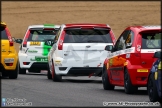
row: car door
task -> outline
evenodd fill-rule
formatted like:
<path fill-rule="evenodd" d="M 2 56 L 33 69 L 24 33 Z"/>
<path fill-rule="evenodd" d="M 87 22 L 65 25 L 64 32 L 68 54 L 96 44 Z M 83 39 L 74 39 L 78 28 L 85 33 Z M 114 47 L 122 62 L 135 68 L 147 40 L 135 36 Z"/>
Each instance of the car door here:
<path fill-rule="evenodd" d="M 125 61 L 126 61 L 125 58 L 126 58 L 124 54 L 126 46 L 125 42 L 127 37 L 130 32 L 130 30 L 125 30 L 127 31 L 124 31 L 118 39 L 113 49 L 112 54 L 112 58 L 109 59 L 109 66 L 110 74 L 111 78 L 114 83 L 118 83 L 122 80 L 123 74 L 122 75 L 123 70 L 122 67 Z"/>
<path fill-rule="evenodd" d="M 130 30 L 125 34 L 124 38 L 125 36 L 124 42 L 124 46 L 119 55 L 118 56 L 118 61 L 120 61 L 120 65 L 117 66 L 119 70 L 118 73 L 119 71 L 120 77 L 119 75 L 120 78 L 120 82 L 121 80 L 120 84 L 125 84 L 123 83 L 124 81 L 124 63 L 125 65 L 126 61 L 130 61 L 134 58 L 131 58 L 131 53 L 134 52 L 134 47 L 132 47 L 132 45 L 134 41 L 133 42 L 134 38 L 134 32 L 131 30 Z"/>

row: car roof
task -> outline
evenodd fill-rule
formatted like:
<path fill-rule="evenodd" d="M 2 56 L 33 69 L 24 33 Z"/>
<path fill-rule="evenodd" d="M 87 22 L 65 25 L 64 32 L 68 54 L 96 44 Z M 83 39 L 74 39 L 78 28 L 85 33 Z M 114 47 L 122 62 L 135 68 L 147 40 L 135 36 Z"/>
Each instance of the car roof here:
<path fill-rule="evenodd" d="M 146 30 L 160 30 L 161 29 L 161 25 L 146 25 L 142 26 L 130 26 L 127 28 L 132 28 L 137 29 L 141 31 Z"/>
<path fill-rule="evenodd" d="M 43 27 L 48 26 L 50 28 L 54 28 L 52 27 L 56 28 L 60 28 L 60 25 L 49 24 L 45 24 L 43 25 L 31 25 L 27 28 L 29 29 L 34 28 L 45 28 Z"/>
<path fill-rule="evenodd" d="M 73 23 L 71 24 L 64 24 L 66 28 L 67 27 L 77 27 L 86 26 L 91 27 L 95 26 L 100 27 L 109 27 L 109 28 L 111 27 L 107 24 L 100 24 L 86 23 Z"/>

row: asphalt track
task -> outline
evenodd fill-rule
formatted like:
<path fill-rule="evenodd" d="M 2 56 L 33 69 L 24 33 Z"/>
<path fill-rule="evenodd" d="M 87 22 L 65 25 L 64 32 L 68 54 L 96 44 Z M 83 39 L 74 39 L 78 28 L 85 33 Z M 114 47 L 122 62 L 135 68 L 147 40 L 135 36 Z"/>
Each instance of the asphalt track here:
<path fill-rule="evenodd" d="M 13 98 L 22 99 L 26 99 L 26 102 L 31 102 L 33 107 L 34 106 L 85 106 L 103 106 L 103 102 L 117 102 L 121 101 L 138 102 L 149 102 L 149 99 L 147 93 L 146 88 L 139 88 L 139 90 L 136 94 L 130 95 L 125 94 L 124 89 L 123 87 L 115 87 L 115 91 L 107 91 L 103 89 L 103 86 L 101 81 L 101 77 L 90 77 L 92 78 L 84 77 L 63 77 L 63 82 L 53 82 L 52 80 L 48 80 L 46 76 L 46 72 L 42 72 L 41 74 L 28 73 L 25 75 L 20 75 L 19 73 L 18 79 L 14 80 L 13 80 L 6 78 L 2 78 L 1 83 L 1 88 L 2 98 L 15 99 Z"/>

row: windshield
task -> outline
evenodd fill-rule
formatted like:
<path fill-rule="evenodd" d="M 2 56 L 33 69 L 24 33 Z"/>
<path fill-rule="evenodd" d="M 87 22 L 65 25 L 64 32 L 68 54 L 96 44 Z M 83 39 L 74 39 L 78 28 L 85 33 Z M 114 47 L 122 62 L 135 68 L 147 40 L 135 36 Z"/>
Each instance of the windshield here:
<path fill-rule="evenodd" d="M 161 33 L 143 33 L 142 36 L 142 49 L 161 49 Z"/>
<path fill-rule="evenodd" d="M 64 31 L 66 32 L 64 40 L 64 43 L 112 43 L 111 36 L 110 38 L 109 30 L 101 29 L 72 29 L 74 30 L 70 29 L 72 30 L 68 30 Z"/>
<path fill-rule="evenodd" d="M 57 30 L 30 30 L 30 35 L 28 39 L 28 41 L 44 41 L 50 39 L 54 39 L 57 32 Z"/>
<path fill-rule="evenodd" d="M 6 32 L 5 27 L 2 27 L 1 25 L 1 38 L 0 39 L 3 39 L 8 40 L 8 37 Z"/>

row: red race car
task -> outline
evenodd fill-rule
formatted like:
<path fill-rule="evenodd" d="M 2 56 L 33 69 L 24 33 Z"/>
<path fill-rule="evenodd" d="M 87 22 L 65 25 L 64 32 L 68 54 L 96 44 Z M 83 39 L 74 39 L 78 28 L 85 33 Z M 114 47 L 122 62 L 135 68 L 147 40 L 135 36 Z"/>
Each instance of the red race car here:
<path fill-rule="evenodd" d="M 131 27 L 127 27 L 119 37 L 116 42 L 114 46 L 108 44 L 105 48 L 106 51 L 108 51 L 108 55 L 104 62 L 104 64 L 102 72 L 102 76 L 103 88 L 106 90 L 113 90 L 115 86 L 122 86 L 125 88 L 125 92 L 126 94 L 130 94 L 135 93 L 138 89 L 138 87 L 146 87 L 147 85 L 147 81 L 149 72 L 153 62 L 156 60 L 153 56 L 156 51 L 160 51 L 161 49 L 161 26 L 129 26 Z"/>

